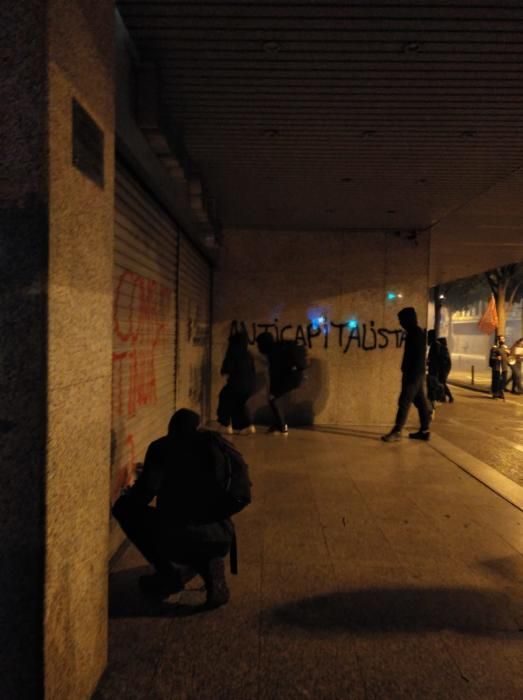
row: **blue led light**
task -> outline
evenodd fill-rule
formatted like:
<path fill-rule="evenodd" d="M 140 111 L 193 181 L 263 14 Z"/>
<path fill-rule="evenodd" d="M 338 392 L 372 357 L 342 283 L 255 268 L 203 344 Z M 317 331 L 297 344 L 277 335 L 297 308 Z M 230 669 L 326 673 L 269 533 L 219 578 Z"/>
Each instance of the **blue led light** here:
<path fill-rule="evenodd" d="M 396 293 L 392 292 L 388 292 L 387 295 L 387 299 L 389 300 L 393 300 L 397 297 Z"/>
<path fill-rule="evenodd" d="M 350 330 L 358 328 L 358 322 L 356 319 L 352 319 L 348 321 L 347 325 Z"/>
<path fill-rule="evenodd" d="M 314 317 L 311 321 L 311 325 L 314 331 L 315 330 L 322 329 L 325 333 L 326 324 L 328 323 L 327 318 L 323 315 L 318 316 L 320 317 Z"/>

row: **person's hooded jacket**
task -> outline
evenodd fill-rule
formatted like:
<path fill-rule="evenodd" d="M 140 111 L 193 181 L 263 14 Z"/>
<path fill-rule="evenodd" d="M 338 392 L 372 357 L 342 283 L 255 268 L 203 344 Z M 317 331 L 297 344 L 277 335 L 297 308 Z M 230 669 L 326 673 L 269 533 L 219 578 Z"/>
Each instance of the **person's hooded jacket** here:
<path fill-rule="evenodd" d="M 398 312 L 398 317 L 406 335 L 403 358 L 401 366 L 404 381 L 417 381 L 420 376 L 424 376 L 425 372 L 426 358 L 426 338 L 425 331 L 417 325 L 417 317 L 415 309 L 411 307 L 407 307 Z"/>

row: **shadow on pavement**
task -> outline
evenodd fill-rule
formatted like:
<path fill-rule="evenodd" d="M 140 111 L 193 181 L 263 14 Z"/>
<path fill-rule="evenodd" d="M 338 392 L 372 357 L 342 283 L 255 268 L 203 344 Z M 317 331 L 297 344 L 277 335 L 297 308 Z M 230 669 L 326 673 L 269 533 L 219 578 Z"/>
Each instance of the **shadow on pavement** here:
<path fill-rule="evenodd" d="M 454 630 L 459 632 L 483 636 L 490 636 L 502 632 L 520 636 L 516 623 L 509 613 L 507 597 L 494 590 L 467 588 L 424 588 L 406 587 L 402 588 L 377 588 L 361 589 L 348 592 L 337 592 L 298 601 L 280 606 L 271 611 L 268 621 L 278 626 L 297 627 L 316 632 L 353 632 L 375 634 L 397 632 L 418 633 L 422 631 Z"/>
<path fill-rule="evenodd" d="M 521 585 L 523 590 L 523 574 L 520 563 L 520 557 L 517 555 L 512 556 L 480 561 L 479 564 L 484 568 L 510 582 L 514 582 Z"/>

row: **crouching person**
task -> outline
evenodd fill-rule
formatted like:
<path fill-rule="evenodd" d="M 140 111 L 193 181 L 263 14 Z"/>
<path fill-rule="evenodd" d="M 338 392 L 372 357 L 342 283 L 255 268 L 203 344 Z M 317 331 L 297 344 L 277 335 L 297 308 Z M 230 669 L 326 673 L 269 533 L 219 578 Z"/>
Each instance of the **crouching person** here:
<path fill-rule="evenodd" d="M 214 449 L 218 439 L 211 431 L 199 430 L 200 417 L 196 413 L 187 409 L 180 409 L 170 419 L 167 435 L 151 443 L 146 453 L 143 469 L 134 484 L 122 494 L 111 511 L 127 536 L 155 569 L 155 573 L 140 578 L 140 587 L 144 593 L 161 600 L 182 589 L 193 576 L 200 574 L 206 586 L 206 607 L 213 608 L 223 605 L 229 600 L 229 590 L 226 582 L 224 561 L 234 541 L 234 527 L 229 517 L 234 509 L 224 506 L 231 498 L 230 489 L 231 477 L 223 472 L 228 466 L 225 458 L 220 465 L 221 450 Z M 156 506 L 149 505 L 156 496 Z"/>

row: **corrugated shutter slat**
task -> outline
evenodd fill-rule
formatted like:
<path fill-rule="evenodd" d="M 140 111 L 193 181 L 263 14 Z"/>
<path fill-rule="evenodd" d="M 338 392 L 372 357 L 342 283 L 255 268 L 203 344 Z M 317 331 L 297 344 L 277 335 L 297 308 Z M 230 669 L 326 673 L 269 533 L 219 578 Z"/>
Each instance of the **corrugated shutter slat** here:
<path fill-rule="evenodd" d="M 117 496 L 122 485 L 132 478 L 136 462 L 143 461 L 146 450 L 151 441 L 164 434 L 175 405 L 176 313 L 176 283 L 178 251 L 178 234 L 175 224 L 123 165 L 117 167 L 115 208 L 113 351 L 112 444 L 112 479 L 113 499 Z"/>

